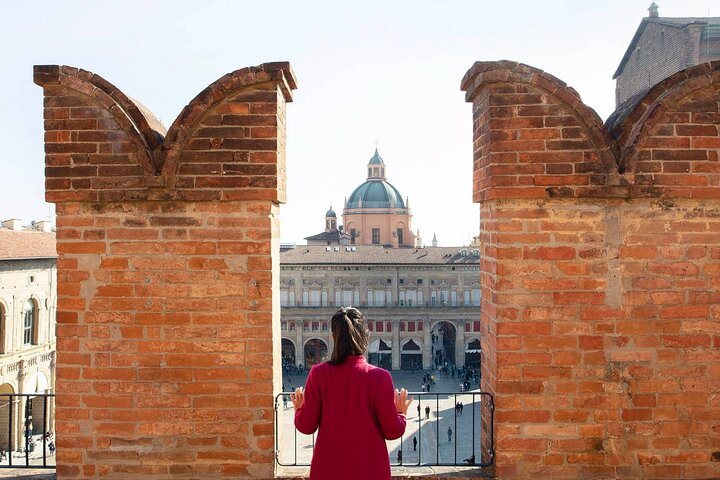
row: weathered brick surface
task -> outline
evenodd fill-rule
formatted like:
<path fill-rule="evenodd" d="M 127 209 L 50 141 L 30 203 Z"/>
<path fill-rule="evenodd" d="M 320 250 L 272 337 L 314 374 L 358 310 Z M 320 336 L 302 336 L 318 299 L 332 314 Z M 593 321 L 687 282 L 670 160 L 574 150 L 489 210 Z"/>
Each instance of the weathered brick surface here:
<path fill-rule="evenodd" d="M 173 478 L 268 477 L 273 475 L 273 395 L 280 391 L 278 311 L 272 292 L 278 287 L 278 203 L 284 201 L 285 102 L 290 100 L 295 81 L 287 63 L 274 63 L 238 70 L 213 83 L 188 105 L 163 138 L 153 121 L 112 85 L 92 73 L 67 67 L 36 67 L 35 78 L 45 92 L 47 200 L 57 204 L 58 273 L 57 478 Z"/>
<path fill-rule="evenodd" d="M 720 477 L 720 384 L 717 366 L 720 356 L 720 289 L 717 263 L 720 255 L 720 186 L 718 182 L 718 107 L 720 103 L 720 62 L 682 71 L 655 88 L 611 135 L 569 87 L 541 71 L 511 62 L 476 63 L 462 83 L 474 108 L 475 156 L 475 199 L 481 204 L 482 276 L 483 389 L 495 394 L 497 474 L 499 478 L 710 478 Z M 569 128 L 574 139 L 562 140 Z M 520 113 L 532 111 L 531 121 Z"/>

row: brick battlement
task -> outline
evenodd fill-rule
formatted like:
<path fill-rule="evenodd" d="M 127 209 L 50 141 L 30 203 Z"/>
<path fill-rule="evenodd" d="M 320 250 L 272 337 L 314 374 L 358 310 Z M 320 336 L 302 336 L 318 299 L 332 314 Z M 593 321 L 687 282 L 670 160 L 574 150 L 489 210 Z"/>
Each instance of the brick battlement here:
<path fill-rule="evenodd" d="M 496 473 L 499 478 L 714 478 L 720 476 L 720 284 L 718 278 L 720 263 L 720 61 L 691 68 L 664 80 L 627 111 L 617 112 L 606 125 L 565 83 L 533 67 L 505 61 L 475 63 L 461 83 L 474 110 L 474 199 L 480 204 L 482 308 L 482 389 L 496 395 Z"/>
<path fill-rule="evenodd" d="M 35 68 L 35 81 L 44 88 L 45 107 L 46 197 L 57 205 L 57 247 L 58 253 L 57 478 L 167 478 L 272 477 L 274 469 L 273 397 L 280 392 L 279 307 L 273 293 L 278 287 L 278 203 L 285 201 L 285 107 L 296 84 L 288 63 L 270 63 L 235 71 L 214 82 L 189 103 L 167 131 L 142 107 L 98 75 L 72 67 L 44 66 Z"/>

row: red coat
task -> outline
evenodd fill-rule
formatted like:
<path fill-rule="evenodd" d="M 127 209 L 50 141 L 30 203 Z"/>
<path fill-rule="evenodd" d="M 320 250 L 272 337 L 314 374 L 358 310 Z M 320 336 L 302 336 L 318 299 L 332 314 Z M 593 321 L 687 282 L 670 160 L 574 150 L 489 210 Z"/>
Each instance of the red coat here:
<path fill-rule="evenodd" d="M 386 370 L 369 365 L 363 356 L 348 356 L 344 363 L 338 366 L 324 363 L 313 366 L 308 376 L 305 388 L 305 403 L 295 414 L 295 426 L 301 433 L 310 434 L 319 428 L 311 464 L 310 480 L 389 480 L 391 476 L 388 452 L 385 441 L 399 438 L 405 432 L 406 420 L 405 415 L 397 413 L 394 403 L 394 389 L 391 376 Z"/>

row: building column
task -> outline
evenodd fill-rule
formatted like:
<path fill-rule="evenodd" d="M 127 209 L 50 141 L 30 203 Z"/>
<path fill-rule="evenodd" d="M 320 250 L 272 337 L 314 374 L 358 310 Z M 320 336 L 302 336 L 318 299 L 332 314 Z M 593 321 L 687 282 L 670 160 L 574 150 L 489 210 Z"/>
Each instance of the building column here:
<path fill-rule="evenodd" d="M 465 366 L 465 320 L 456 323 L 456 328 L 455 363 L 457 367 Z"/>
<path fill-rule="evenodd" d="M 432 353 L 431 332 L 430 333 L 431 321 L 421 320 L 423 323 L 423 331 L 424 335 L 423 346 L 423 352 L 422 357 L 423 369 L 432 369 L 433 363 Z"/>
<path fill-rule="evenodd" d="M 295 367 L 297 367 L 299 363 L 304 363 L 304 358 L 303 335 L 303 320 L 299 324 L 297 320 L 295 321 L 296 325 L 296 339 L 295 346 L 296 344 L 295 361 Z"/>
<path fill-rule="evenodd" d="M 15 450 L 18 452 L 23 452 L 25 443 L 24 440 L 24 417 L 26 402 L 26 397 L 19 396 L 14 406 L 16 423 L 14 431 L 15 438 L 14 440 Z M 26 375 L 25 368 L 25 360 L 18 361 L 18 393 L 22 394 L 26 393 L 25 390 L 24 380 Z"/>
<path fill-rule="evenodd" d="M 49 393 L 55 393 L 55 382 L 56 352 L 51 350 L 50 355 L 50 363 L 49 367 L 50 377 L 50 386 Z M 55 428 L 55 397 L 51 397 L 47 399 L 49 403 L 48 416 L 48 426 L 49 430 L 54 432 Z"/>
<path fill-rule="evenodd" d="M 393 325 L 392 338 L 392 369 L 396 370 L 400 369 L 400 344 L 399 327 L 399 323 Z"/>

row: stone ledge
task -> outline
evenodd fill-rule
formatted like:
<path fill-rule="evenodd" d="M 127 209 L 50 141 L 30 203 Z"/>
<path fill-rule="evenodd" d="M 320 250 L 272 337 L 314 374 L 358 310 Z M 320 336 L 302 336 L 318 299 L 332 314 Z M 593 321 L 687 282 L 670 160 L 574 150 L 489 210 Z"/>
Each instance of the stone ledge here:
<path fill-rule="evenodd" d="M 399 480 L 421 478 L 425 479 L 460 480 L 484 478 L 494 478 L 491 468 L 451 467 L 437 466 L 433 467 L 427 466 L 421 467 L 392 467 L 392 480 Z M 309 467 L 280 467 L 274 480 L 303 480 L 308 478 L 309 474 Z"/>

